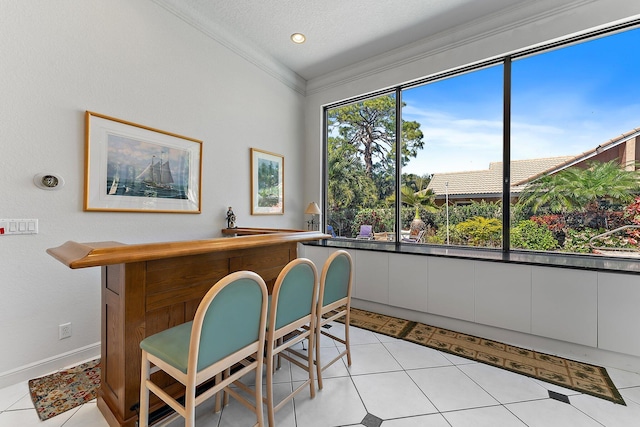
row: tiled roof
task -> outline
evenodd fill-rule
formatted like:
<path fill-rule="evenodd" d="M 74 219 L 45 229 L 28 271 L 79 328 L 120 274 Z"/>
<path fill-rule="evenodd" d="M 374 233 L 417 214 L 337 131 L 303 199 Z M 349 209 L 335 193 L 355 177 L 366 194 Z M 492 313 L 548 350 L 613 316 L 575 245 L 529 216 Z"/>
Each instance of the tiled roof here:
<path fill-rule="evenodd" d="M 519 193 L 527 183 L 545 174 L 551 174 L 585 161 L 603 152 L 613 148 L 631 139 L 640 136 L 640 128 L 636 128 L 599 145 L 595 148 L 575 156 L 568 156 L 511 161 L 511 193 Z M 448 195 L 457 196 L 467 195 L 471 197 L 475 195 L 497 195 L 502 193 L 502 162 L 491 162 L 488 170 L 482 170 L 434 174 L 427 189 L 431 189 L 438 196 L 444 195 L 448 189 Z"/>
<path fill-rule="evenodd" d="M 442 173 L 434 174 L 427 188 L 432 190 L 436 195 L 444 195 L 446 191 L 446 183 L 448 183 L 448 195 L 457 195 L 496 194 L 502 194 L 502 162 L 491 162 L 488 170 L 481 170 L 460 172 Z M 574 156 L 560 156 L 562 157 L 542 158 L 538 159 L 516 160 L 511 162 L 511 180 L 516 183 L 538 174 L 546 170 L 551 169 L 568 161 Z M 511 191 L 517 191 L 520 189 L 514 187 Z"/>
<path fill-rule="evenodd" d="M 634 128 L 634 129 L 623 134 L 615 138 L 613 138 L 599 145 L 595 148 L 584 152 L 576 156 L 571 157 L 566 161 L 558 165 L 551 166 L 547 169 L 541 171 L 534 175 L 517 180 L 518 179 L 512 179 L 514 186 L 526 184 L 526 183 L 543 175 L 554 173 L 558 171 L 594 157 L 598 154 L 615 147 L 640 134 L 640 128 Z"/>

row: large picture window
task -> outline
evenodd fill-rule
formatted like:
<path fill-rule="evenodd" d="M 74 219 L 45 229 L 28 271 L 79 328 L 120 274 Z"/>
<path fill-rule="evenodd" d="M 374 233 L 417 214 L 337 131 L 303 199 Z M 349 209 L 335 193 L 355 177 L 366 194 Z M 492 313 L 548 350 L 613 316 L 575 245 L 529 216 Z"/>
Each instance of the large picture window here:
<path fill-rule="evenodd" d="M 363 224 L 385 239 L 408 244 L 493 248 L 508 251 L 540 251 L 607 256 L 640 257 L 640 88 L 637 76 L 640 64 L 640 28 L 611 30 L 517 54 L 401 86 L 371 98 L 326 107 L 327 222 L 341 237 L 360 238 Z M 396 115 L 401 113 L 401 124 L 396 131 Z"/>
<path fill-rule="evenodd" d="M 531 169 L 527 173 L 512 177 L 511 248 L 528 250 L 610 255 L 635 256 L 640 248 L 639 183 L 640 138 L 636 129 L 640 127 L 640 86 L 638 76 L 640 65 L 640 28 L 513 60 L 512 66 L 512 97 L 511 146 L 512 164 L 528 164 Z"/>
<path fill-rule="evenodd" d="M 327 223 L 329 231 L 340 237 L 357 238 L 371 240 L 376 238 L 388 241 L 394 232 L 396 219 L 394 209 L 396 164 L 396 93 L 387 93 L 368 99 L 326 110 L 327 134 L 327 173 L 328 177 L 327 200 Z"/>
<path fill-rule="evenodd" d="M 503 118 L 502 93 L 503 66 L 498 65 L 455 76 L 403 90 L 402 98 L 405 105 L 402 110 L 403 121 L 417 121 L 424 134 L 424 145 L 413 158 L 407 157 L 402 172 L 402 223 L 404 234 L 409 236 L 408 242 L 457 245 L 501 248 L 502 150 Z"/>

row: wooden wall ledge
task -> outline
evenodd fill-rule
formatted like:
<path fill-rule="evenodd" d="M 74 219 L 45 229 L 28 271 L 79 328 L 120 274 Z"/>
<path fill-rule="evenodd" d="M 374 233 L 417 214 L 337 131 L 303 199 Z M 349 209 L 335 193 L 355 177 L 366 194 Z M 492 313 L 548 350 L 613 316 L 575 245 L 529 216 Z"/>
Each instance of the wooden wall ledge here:
<path fill-rule="evenodd" d="M 81 243 L 69 241 L 58 247 L 47 249 L 47 253 L 72 269 L 109 265 L 183 256 L 222 251 L 239 250 L 288 242 L 301 242 L 327 239 L 332 236 L 316 231 L 305 231 L 279 232 L 267 231 L 266 234 L 254 234 L 230 238 L 226 237 L 203 240 L 168 242 L 130 245 L 112 241 Z"/>
<path fill-rule="evenodd" d="M 298 232 L 303 232 L 306 230 L 288 229 L 266 228 L 259 228 L 238 227 L 234 228 L 225 228 L 221 230 L 223 235 L 228 235 L 237 236 L 250 235 L 269 234 L 287 232 L 287 233 Z"/>

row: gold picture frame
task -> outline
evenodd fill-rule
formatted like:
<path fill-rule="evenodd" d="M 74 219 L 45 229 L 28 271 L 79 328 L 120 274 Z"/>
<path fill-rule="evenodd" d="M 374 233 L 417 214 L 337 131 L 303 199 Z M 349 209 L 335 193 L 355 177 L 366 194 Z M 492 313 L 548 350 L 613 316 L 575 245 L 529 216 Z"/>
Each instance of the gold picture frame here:
<path fill-rule="evenodd" d="M 165 213 L 201 213 L 202 141 L 89 111 L 85 112 L 85 166 L 84 211 L 152 212 Z"/>
<path fill-rule="evenodd" d="M 253 148 L 251 148 L 251 215 L 279 215 L 284 214 L 284 156 L 277 154 Z"/>

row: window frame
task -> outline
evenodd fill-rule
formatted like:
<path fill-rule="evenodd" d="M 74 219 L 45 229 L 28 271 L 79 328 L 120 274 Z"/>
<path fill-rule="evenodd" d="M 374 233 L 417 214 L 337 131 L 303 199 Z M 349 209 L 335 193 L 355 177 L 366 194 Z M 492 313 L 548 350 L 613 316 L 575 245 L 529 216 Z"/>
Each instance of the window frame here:
<path fill-rule="evenodd" d="M 543 53 L 626 31 L 640 28 L 640 19 L 634 19 L 629 21 L 556 40 L 551 42 L 505 54 L 401 84 L 322 106 L 322 118 L 323 174 L 322 178 L 323 222 L 322 226 L 326 228 L 328 188 L 328 114 L 329 110 L 395 92 L 396 104 L 396 149 L 395 194 L 400 196 L 402 169 L 401 165 L 402 105 L 402 94 L 404 90 L 500 64 L 503 68 L 503 157 L 502 206 L 510 206 L 511 174 L 511 94 L 512 61 Z M 498 249 L 425 244 L 419 245 L 404 244 L 398 237 L 394 243 L 353 241 L 343 242 L 336 246 L 374 250 L 379 249 L 439 256 L 450 256 L 473 259 L 490 259 L 539 265 L 559 265 L 571 268 L 640 272 L 640 262 L 625 258 L 618 258 L 612 261 L 610 257 L 600 255 L 580 254 L 545 251 L 530 251 L 510 248 L 511 210 L 502 208 L 502 247 Z M 395 209 L 395 235 L 400 237 L 401 221 L 401 198 L 396 196 Z M 335 246 L 332 241 L 324 241 L 322 245 Z"/>

